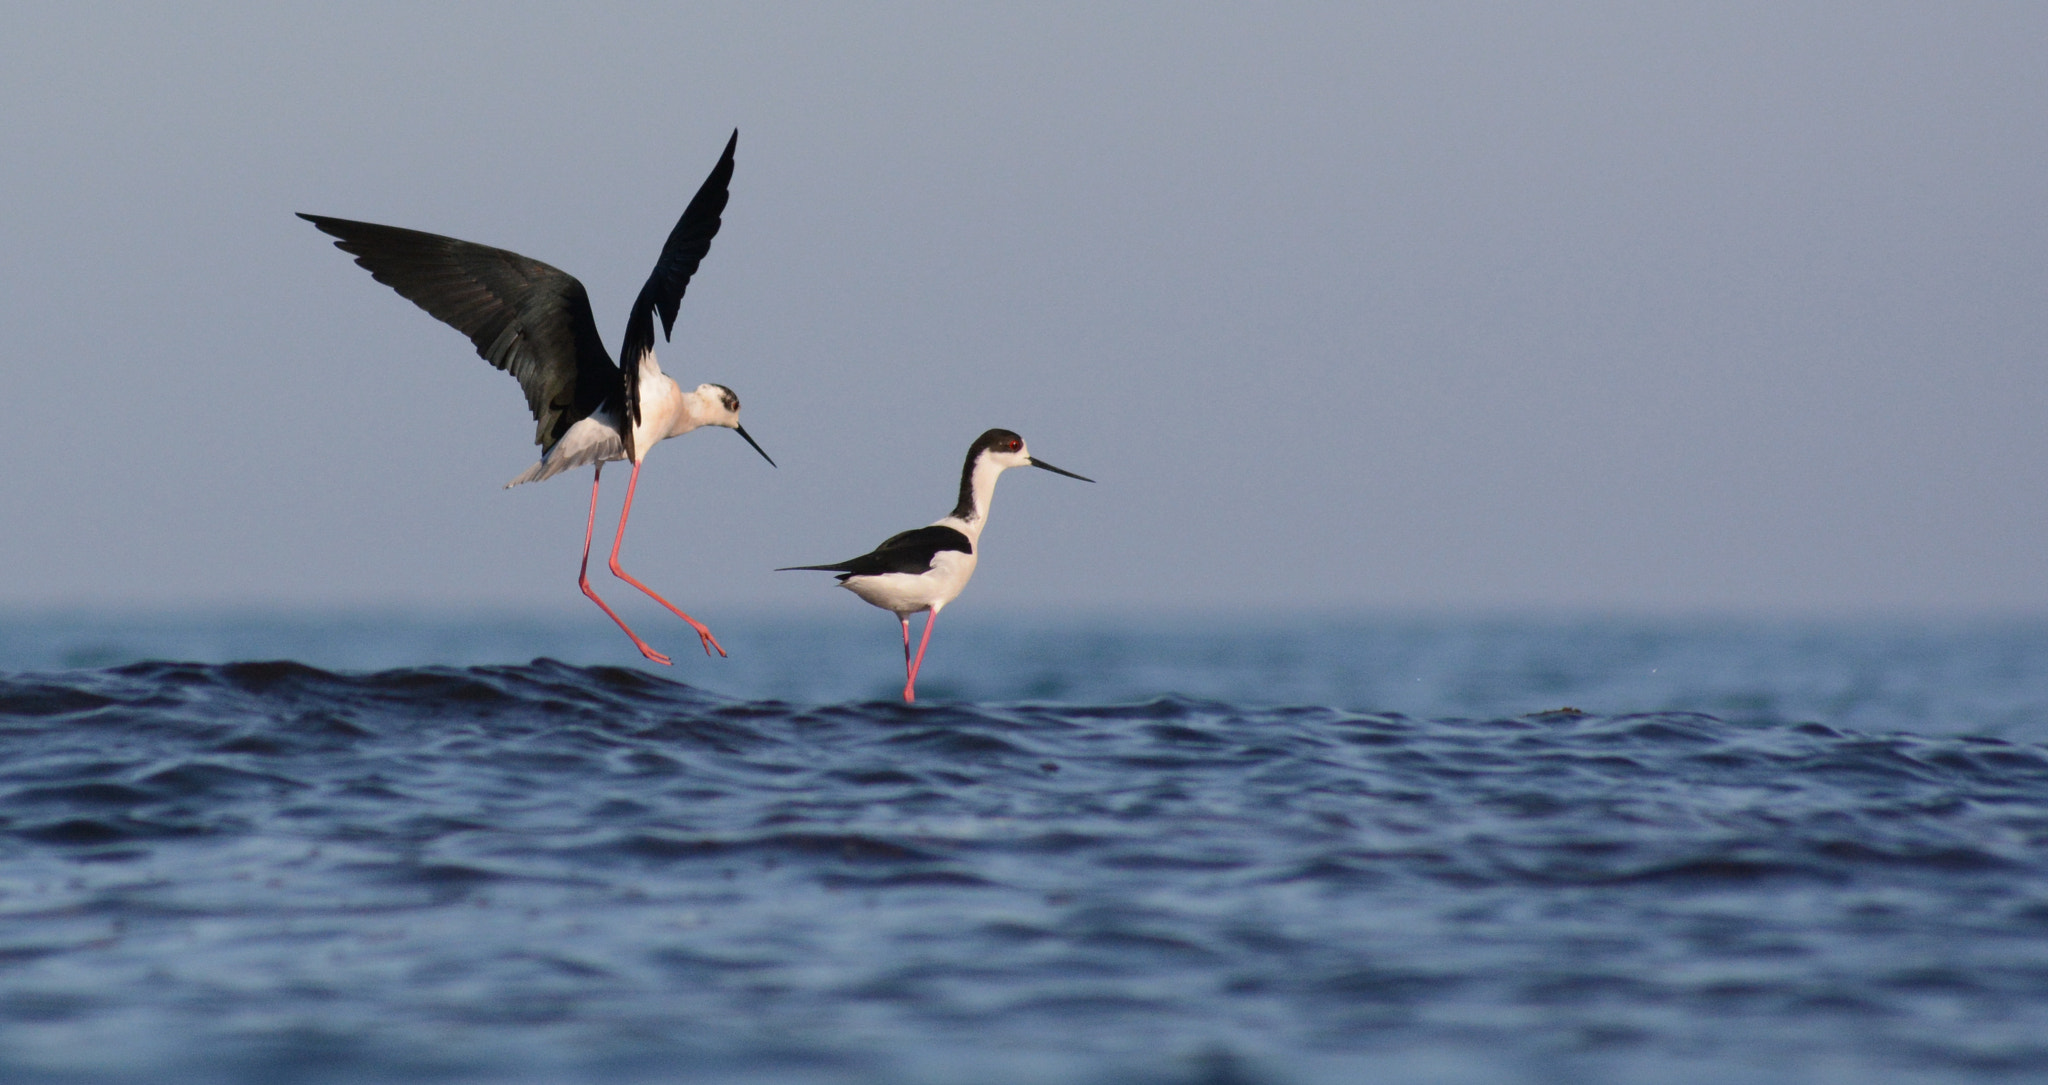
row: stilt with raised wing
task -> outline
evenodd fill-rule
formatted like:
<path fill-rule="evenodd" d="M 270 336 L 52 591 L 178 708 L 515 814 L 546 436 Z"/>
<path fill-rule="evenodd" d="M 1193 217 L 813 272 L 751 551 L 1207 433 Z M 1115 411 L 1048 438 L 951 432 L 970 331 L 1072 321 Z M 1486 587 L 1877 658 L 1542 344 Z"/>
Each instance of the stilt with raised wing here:
<path fill-rule="evenodd" d="M 647 644 L 592 589 L 586 574 L 603 463 L 629 459 L 632 472 L 610 555 L 610 571 L 674 613 L 696 631 L 706 652 L 725 653 L 708 628 L 623 570 L 618 557 L 643 457 L 658 442 L 708 425 L 731 428 L 774 465 L 739 422 L 739 400 L 729 387 L 706 382 L 687 392 L 661 370 L 654 355 L 654 316 L 659 312 L 664 340 L 669 337 L 685 290 L 723 222 L 738 131 L 670 234 L 656 264 L 630 310 L 619 364 L 613 363 L 598 334 L 585 288 L 576 278 L 554 267 L 512 252 L 425 232 L 301 213 L 382 283 L 469 337 L 482 357 L 518 379 L 534 419 L 541 459 L 506 486 L 546 479 L 574 466 L 595 466 L 579 587 L 628 635 L 646 658 L 666 665 L 672 660 Z"/>

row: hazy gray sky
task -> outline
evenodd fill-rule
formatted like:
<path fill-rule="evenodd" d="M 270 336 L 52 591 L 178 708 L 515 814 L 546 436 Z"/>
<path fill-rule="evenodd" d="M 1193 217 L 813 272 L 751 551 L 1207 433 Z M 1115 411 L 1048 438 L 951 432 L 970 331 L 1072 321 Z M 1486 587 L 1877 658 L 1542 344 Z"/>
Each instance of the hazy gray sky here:
<path fill-rule="evenodd" d="M 0 310 L 9 408 L 0 496 L 0 604 L 582 604 L 573 587 L 588 474 L 502 491 L 536 454 L 519 390 L 448 329 L 376 283 L 291 212 L 303 210 L 420 228 L 519 250 L 582 278 L 610 349 L 659 245 L 734 127 L 742 130 L 729 210 L 660 359 L 683 383 L 729 383 L 778 471 L 723 430 L 668 441 L 649 455 L 626 548 L 628 567 L 702 617 L 735 607 L 860 606 L 821 577 L 768 570 L 847 557 L 949 510 L 965 446 L 987 426 L 1017 428 L 1044 459 L 1101 480 L 1094 487 L 1034 471 L 1005 477 L 969 601 L 981 606 L 1366 606 L 1767 610 L 2048 608 L 2048 7 L 2039 4 L 1353 5 L 1240 8 L 1072 6 L 192 6 L 12 5 L 0 19 Z"/>

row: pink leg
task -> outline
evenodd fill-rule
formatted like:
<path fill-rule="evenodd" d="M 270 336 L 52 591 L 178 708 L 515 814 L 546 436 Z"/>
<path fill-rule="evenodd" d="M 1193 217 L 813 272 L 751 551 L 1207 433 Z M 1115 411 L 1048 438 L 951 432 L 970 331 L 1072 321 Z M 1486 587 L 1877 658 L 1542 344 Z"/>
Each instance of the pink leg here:
<path fill-rule="evenodd" d="M 671 664 L 670 658 L 652 649 L 600 598 L 589 583 L 587 577 L 587 565 L 594 532 L 594 523 L 602 466 L 600 462 L 594 475 L 590 511 L 586 527 L 586 539 L 582 562 L 579 572 L 579 585 L 583 593 L 599 606 L 633 641 L 646 658 L 664 665 Z"/>
<path fill-rule="evenodd" d="M 904 693 L 905 703 L 915 703 L 914 686 L 916 677 L 929 642 L 936 616 L 936 610 L 927 611 L 928 616 L 916 655 L 915 661 L 911 663 Z M 908 645 L 907 616 L 904 620 L 906 639 L 906 652 Z"/>
<path fill-rule="evenodd" d="M 902 628 L 903 646 L 907 681 L 910 675 L 911 660 L 910 634 L 907 615 L 899 615 L 899 620 Z"/>
<path fill-rule="evenodd" d="M 636 579 L 626 573 L 620 565 L 618 556 L 635 491 L 640 464 L 636 461 L 633 466 L 628 489 L 610 557 L 610 568 L 614 575 L 634 586 L 665 607 L 692 627 L 698 634 L 707 657 L 715 647 L 721 658 L 727 654 L 706 627 Z"/>

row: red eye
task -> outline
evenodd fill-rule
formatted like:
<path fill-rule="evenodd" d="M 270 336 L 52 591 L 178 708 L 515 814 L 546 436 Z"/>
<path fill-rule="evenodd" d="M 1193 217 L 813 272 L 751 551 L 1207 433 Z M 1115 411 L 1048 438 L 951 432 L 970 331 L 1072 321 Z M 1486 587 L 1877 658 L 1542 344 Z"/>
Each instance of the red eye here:
<path fill-rule="evenodd" d="M 1007 444 L 1007 449 L 1012 452 L 1019 450 L 1022 446 L 1021 440 L 1012 438 Z"/>

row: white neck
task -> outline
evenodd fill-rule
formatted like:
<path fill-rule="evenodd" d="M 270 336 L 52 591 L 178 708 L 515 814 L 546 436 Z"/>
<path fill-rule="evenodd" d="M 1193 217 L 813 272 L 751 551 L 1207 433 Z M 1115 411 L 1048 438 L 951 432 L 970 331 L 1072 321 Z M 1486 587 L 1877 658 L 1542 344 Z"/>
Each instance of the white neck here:
<path fill-rule="evenodd" d="M 671 437 L 678 436 L 710 423 L 718 412 L 708 398 L 695 390 L 679 394 L 679 407 L 667 435 Z"/>

